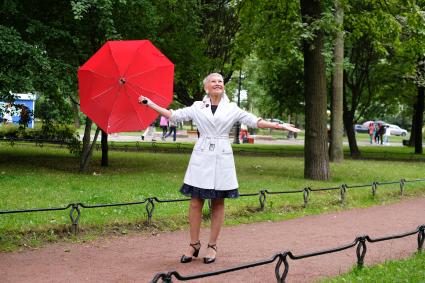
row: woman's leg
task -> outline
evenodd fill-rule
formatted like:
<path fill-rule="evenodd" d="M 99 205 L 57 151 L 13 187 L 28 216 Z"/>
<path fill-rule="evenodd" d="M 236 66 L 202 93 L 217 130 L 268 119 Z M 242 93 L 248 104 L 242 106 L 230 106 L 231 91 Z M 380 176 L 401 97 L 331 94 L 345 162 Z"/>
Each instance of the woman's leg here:
<path fill-rule="evenodd" d="M 172 127 L 170 127 L 167 134 L 165 135 L 165 139 L 166 138 L 171 135 L 172 129 Z"/>
<path fill-rule="evenodd" d="M 176 141 L 176 127 L 174 127 L 172 128 L 173 134 L 173 141 Z"/>
<path fill-rule="evenodd" d="M 190 202 L 189 209 L 189 214 L 190 236 L 190 242 L 193 244 L 198 242 L 199 240 L 200 230 L 202 215 L 202 209 L 204 202 L 204 200 L 199 198 L 192 198 Z M 189 245 L 185 253 L 186 256 L 192 256 L 194 249 L 190 246 Z"/>
<path fill-rule="evenodd" d="M 224 199 L 212 199 L 211 204 L 212 213 L 211 224 L 211 228 L 209 240 L 209 244 L 213 245 L 217 243 L 217 240 L 222 226 L 224 221 L 225 211 L 224 203 Z M 211 258 L 215 258 L 216 251 L 210 248 L 208 249 L 207 250 L 206 257 Z"/>

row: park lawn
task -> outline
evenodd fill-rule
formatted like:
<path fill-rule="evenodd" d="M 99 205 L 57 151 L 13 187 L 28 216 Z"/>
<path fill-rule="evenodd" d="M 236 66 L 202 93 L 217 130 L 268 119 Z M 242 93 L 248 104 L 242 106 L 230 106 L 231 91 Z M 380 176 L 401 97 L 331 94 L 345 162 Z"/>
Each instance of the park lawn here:
<path fill-rule="evenodd" d="M 162 200 L 183 198 L 178 191 L 182 182 L 190 154 L 186 153 L 163 153 L 110 151 L 109 156 L 110 167 L 100 168 L 100 153 L 95 151 L 93 161 L 88 173 L 78 173 L 78 159 L 70 154 L 63 148 L 45 146 L 41 148 L 25 144 L 18 144 L 13 147 L 5 143 L 0 143 L 0 210 L 64 207 L 71 203 L 82 203 L 90 205 L 141 201 L 148 197 L 157 197 Z M 299 157 L 242 155 L 235 154 L 240 189 L 240 193 L 257 193 L 264 188 L 272 192 L 304 189 L 305 187 L 318 188 L 338 187 L 342 184 L 354 185 L 369 184 L 375 181 L 396 181 L 402 178 L 409 180 L 423 178 L 423 162 L 384 161 L 376 160 L 346 160 L 339 164 L 331 164 L 331 173 L 332 177 L 330 181 L 312 181 L 303 179 L 303 159 Z M 345 205 L 341 206 L 339 200 L 339 190 L 311 193 L 307 208 L 303 207 L 303 193 L 292 194 L 268 195 L 264 211 L 260 211 L 258 196 L 246 197 L 227 201 L 226 224 L 231 225 L 261 221 L 275 221 L 357 207 L 362 207 L 393 202 L 400 200 L 399 184 L 378 186 L 377 195 L 373 199 L 370 187 L 364 189 L 348 190 Z M 171 203 L 155 203 L 152 226 L 146 226 L 147 213 L 145 205 L 120 206 L 90 209 L 81 208 L 81 217 L 79 223 L 81 237 L 90 237 L 105 233 L 124 234 L 134 231 L 169 230 L 178 230 L 186 227 L 187 202 L 175 202 Z M 55 241 L 69 235 L 70 227 L 69 210 L 57 211 L 11 214 L 0 215 L 0 250 L 13 250 L 23 245 L 36 246 L 46 241 Z M 406 183 L 405 197 L 425 195 L 425 182 Z M 280 147 L 290 152 L 292 147 Z M 208 208 L 203 215 L 208 219 Z M 404 148 L 400 148 L 399 152 L 403 155 Z"/>
<path fill-rule="evenodd" d="M 425 282 L 425 253 L 415 253 L 411 258 L 400 260 L 387 261 L 384 263 L 369 267 L 358 268 L 356 267 L 350 272 L 346 274 L 332 278 L 325 279 L 319 282 L 326 283 L 348 282 L 352 283 L 359 282 Z"/>
<path fill-rule="evenodd" d="M 360 147 L 361 156 L 357 159 L 393 160 L 391 161 L 425 161 L 425 156 L 420 154 L 414 154 L 414 148 L 403 146 L 392 146 L 370 145 Z M 136 142 L 119 142 L 111 141 L 109 144 L 109 150 L 128 151 L 169 152 L 182 153 L 180 152 L 189 153 L 193 150 L 194 142 Z M 244 153 L 267 156 L 279 156 L 304 157 L 304 146 L 302 145 L 259 144 L 232 144 L 233 150 L 236 153 L 244 154 Z M 350 158 L 350 151 L 347 145 L 344 149 L 344 154 L 348 160 Z"/>

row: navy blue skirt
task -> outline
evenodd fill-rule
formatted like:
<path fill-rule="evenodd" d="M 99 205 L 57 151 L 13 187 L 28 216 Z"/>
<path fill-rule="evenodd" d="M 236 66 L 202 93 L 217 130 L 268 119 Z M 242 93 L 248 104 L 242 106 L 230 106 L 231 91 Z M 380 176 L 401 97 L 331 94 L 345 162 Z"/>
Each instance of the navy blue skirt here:
<path fill-rule="evenodd" d="M 210 199 L 231 198 L 238 198 L 239 196 L 238 189 L 228 190 L 223 191 L 219 190 L 208 189 L 204 189 L 188 185 L 184 183 L 180 189 L 180 192 L 184 195 L 188 197 L 193 197 L 203 199 Z"/>

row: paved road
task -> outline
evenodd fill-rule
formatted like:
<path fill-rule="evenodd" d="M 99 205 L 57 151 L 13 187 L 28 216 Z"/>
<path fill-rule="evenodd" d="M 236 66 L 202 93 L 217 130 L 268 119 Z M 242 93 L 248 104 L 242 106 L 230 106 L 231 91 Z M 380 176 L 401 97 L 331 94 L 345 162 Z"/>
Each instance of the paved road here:
<path fill-rule="evenodd" d="M 218 247 L 218 258 L 215 264 L 204 265 L 199 258 L 188 264 L 179 264 L 179 256 L 186 247 L 188 235 L 186 231 L 166 232 L 153 235 L 134 234 L 125 236 L 106 238 L 84 243 L 56 243 L 42 248 L 11 253 L 0 253 L 0 277 L 2 283 L 39 282 L 149 282 L 157 272 L 164 272 L 175 270 L 184 275 L 210 271 L 237 266 L 244 263 L 267 259 L 278 252 L 288 250 L 297 255 L 336 247 L 351 243 L 357 236 L 366 234 L 373 238 L 388 236 L 413 231 L 420 225 L 425 224 L 424 212 L 425 204 L 425 198 L 406 199 L 396 204 L 349 210 L 338 213 L 310 216 L 279 222 L 268 222 L 228 227 L 224 227 Z M 349 271 L 356 262 L 355 247 L 345 251 L 295 261 L 289 260 L 289 274 L 286 282 L 312 282 L 326 276 L 332 276 Z M 367 243 L 365 265 L 372 265 L 389 259 L 407 257 L 417 250 L 417 235 L 404 238 L 375 243 Z M 275 263 L 267 265 L 190 282 L 276 282 L 274 274 Z M 205 245 L 208 238 L 207 230 L 202 228 L 201 235 L 202 247 L 200 258 L 205 254 Z"/>

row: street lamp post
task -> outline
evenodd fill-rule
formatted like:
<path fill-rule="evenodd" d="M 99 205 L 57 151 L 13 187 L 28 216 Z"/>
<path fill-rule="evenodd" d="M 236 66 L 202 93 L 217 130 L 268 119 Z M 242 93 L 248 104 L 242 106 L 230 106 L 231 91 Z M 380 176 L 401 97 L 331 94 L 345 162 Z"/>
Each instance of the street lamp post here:
<path fill-rule="evenodd" d="M 238 81 L 238 85 L 237 104 L 239 108 L 240 106 L 240 96 L 242 80 L 242 70 L 240 70 L 239 75 Z M 234 144 L 240 144 L 239 133 L 240 135 L 240 123 L 238 122 L 236 122 L 235 135 L 234 140 Z"/>

